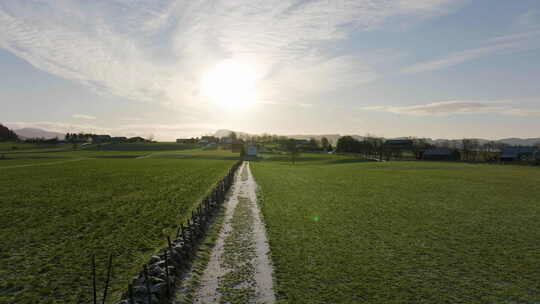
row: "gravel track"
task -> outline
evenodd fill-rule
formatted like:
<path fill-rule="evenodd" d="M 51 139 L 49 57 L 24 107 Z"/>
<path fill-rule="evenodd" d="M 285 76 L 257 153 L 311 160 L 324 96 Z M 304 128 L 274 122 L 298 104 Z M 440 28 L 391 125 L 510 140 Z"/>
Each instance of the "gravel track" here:
<path fill-rule="evenodd" d="M 231 194 L 225 204 L 225 213 L 223 222 L 206 268 L 202 275 L 199 287 L 196 291 L 193 303 L 202 304 L 225 303 L 275 303 L 272 274 L 273 270 L 269 256 L 269 248 L 261 213 L 257 205 L 256 184 L 251 173 L 248 162 L 244 162 L 239 170 Z"/>

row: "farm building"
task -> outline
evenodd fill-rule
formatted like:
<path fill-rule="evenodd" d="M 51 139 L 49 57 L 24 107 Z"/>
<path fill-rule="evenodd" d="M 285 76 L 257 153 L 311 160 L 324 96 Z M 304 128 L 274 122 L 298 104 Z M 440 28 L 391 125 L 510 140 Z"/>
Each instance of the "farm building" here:
<path fill-rule="evenodd" d="M 502 149 L 501 154 L 499 159 L 502 161 L 531 161 L 537 159 L 540 154 L 539 148 L 533 147 L 506 147 Z"/>
<path fill-rule="evenodd" d="M 219 141 L 219 139 L 213 136 L 202 136 L 200 140 L 199 141 L 200 144 L 208 144 L 213 143 L 217 144 Z"/>
<path fill-rule="evenodd" d="M 254 144 L 249 144 L 246 151 L 246 155 L 250 157 L 256 157 L 257 155 L 257 146 Z"/>
<path fill-rule="evenodd" d="M 127 137 L 111 137 L 111 141 L 115 143 L 127 142 L 126 141 L 128 140 Z"/>
<path fill-rule="evenodd" d="M 233 142 L 233 138 L 229 137 L 222 137 L 220 140 L 221 143 L 226 144 L 232 144 Z"/>
<path fill-rule="evenodd" d="M 447 149 L 433 149 L 429 150 L 425 150 L 421 155 L 421 159 L 426 160 L 459 160 L 460 158 L 460 154 L 457 150 Z"/>
<path fill-rule="evenodd" d="M 109 135 L 96 135 L 91 137 L 91 142 L 94 143 L 102 143 L 111 142 L 111 136 Z"/>
<path fill-rule="evenodd" d="M 404 148 L 408 148 L 412 147 L 414 143 L 413 140 L 409 139 L 389 139 L 384 142 L 384 145 L 388 147 Z"/>

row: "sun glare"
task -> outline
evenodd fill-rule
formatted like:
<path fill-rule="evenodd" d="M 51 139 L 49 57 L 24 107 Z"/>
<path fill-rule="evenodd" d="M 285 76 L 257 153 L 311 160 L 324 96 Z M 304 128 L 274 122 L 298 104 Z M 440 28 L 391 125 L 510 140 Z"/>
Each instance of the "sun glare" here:
<path fill-rule="evenodd" d="M 256 73 L 249 65 L 243 64 L 233 60 L 225 60 L 218 64 L 211 70 L 204 74 L 201 80 L 201 91 L 202 95 L 207 97 L 217 104 L 228 107 L 232 107 L 236 108 L 249 106 L 256 102 Z"/>

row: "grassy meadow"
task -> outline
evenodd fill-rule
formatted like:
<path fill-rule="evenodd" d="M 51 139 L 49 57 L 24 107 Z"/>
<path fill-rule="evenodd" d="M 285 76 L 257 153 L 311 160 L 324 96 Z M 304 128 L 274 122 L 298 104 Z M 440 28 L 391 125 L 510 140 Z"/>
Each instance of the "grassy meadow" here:
<path fill-rule="evenodd" d="M 307 154 L 300 156 L 296 165 L 289 164 L 286 157 L 270 155 L 251 165 L 259 186 L 262 211 L 265 218 L 274 266 L 278 297 L 284 303 L 540 303 L 540 169 L 529 167 L 469 164 L 440 162 L 367 162 L 339 156 Z"/>
<path fill-rule="evenodd" d="M 92 292 L 90 258 L 92 254 L 96 254 L 99 282 L 104 282 L 106 261 L 109 253 L 114 255 L 112 287 L 109 298 L 111 303 L 126 286 L 130 279 L 157 249 L 166 244 L 166 236 L 175 234 L 177 225 L 186 219 L 195 205 L 227 171 L 238 156 L 227 151 L 177 151 L 155 146 L 142 147 L 139 143 L 132 151 L 124 145 L 121 150 L 92 148 L 94 149 L 72 151 L 71 147 L 40 150 L 30 146 L 12 150 L 11 146 L 1 147 L 8 159 L 0 160 L 0 274 L 0 303 L 89 303 Z M 193 147 L 179 147 L 189 149 Z"/>

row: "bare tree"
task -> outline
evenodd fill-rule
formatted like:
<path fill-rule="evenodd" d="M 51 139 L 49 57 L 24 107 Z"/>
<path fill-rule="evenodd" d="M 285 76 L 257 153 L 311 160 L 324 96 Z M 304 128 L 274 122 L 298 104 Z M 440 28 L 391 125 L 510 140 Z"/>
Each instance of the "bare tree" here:
<path fill-rule="evenodd" d="M 286 146 L 289 157 L 292 164 L 294 165 L 299 154 L 299 152 L 296 141 L 295 139 L 289 139 L 287 142 Z"/>
<path fill-rule="evenodd" d="M 322 137 L 321 140 L 321 145 L 324 151 L 329 151 L 331 146 L 327 138 L 326 137 Z"/>
<path fill-rule="evenodd" d="M 232 141 L 233 142 L 237 141 L 237 134 L 233 131 L 231 131 L 230 136 L 230 137 Z"/>
<path fill-rule="evenodd" d="M 465 138 L 463 139 L 462 140 L 462 148 L 463 160 L 470 160 L 471 156 L 471 152 L 473 148 L 473 144 L 471 139 L 467 139 Z"/>

